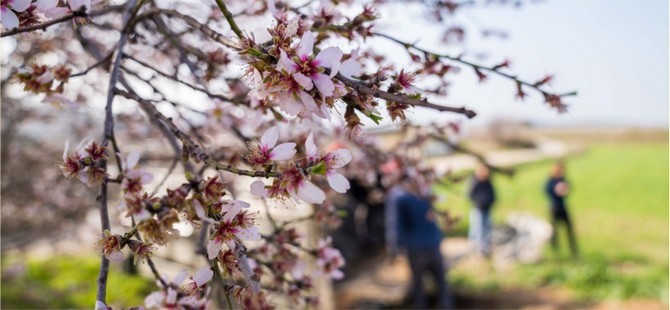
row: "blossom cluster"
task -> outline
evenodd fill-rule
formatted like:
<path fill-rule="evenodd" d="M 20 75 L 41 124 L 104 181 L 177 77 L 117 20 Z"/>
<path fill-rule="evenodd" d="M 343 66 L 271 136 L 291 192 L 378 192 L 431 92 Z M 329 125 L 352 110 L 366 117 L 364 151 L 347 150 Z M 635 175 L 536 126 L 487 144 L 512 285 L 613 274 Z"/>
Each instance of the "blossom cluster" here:
<path fill-rule="evenodd" d="M 307 202 L 319 204 L 325 200 L 325 193 L 310 180 L 312 175 L 326 175 L 330 187 L 337 192 L 344 193 L 349 187 L 349 182 L 344 176 L 336 171 L 351 161 L 351 154 L 349 150 L 343 148 L 335 150 L 324 155 L 319 155 L 311 132 L 305 142 L 305 157 L 291 162 L 286 166 L 279 168 L 282 177 L 274 180 L 270 186 L 259 180 L 251 183 L 251 193 L 261 197 L 282 199 L 289 198 L 298 198 Z M 260 144 L 251 146 L 250 161 L 255 164 L 267 165 L 271 158 L 282 159 L 289 159 L 297 152 L 294 148 L 296 143 L 284 143 L 275 147 L 278 136 L 277 128 L 273 127 L 265 132 L 261 139 Z"/>
<path fill-rule="evenodd" d="M 102 1 L 100 0 L 67 0 L 64 6 L 60 6 L 59 0 L 38 0 L 34 2 L 30 0 L 3 0 L 0 9 L 2 13 L 2 18 L 1 22 L 4 27 L 8 29 L 31 26 L 36 24 L 42 20 L 56 18 L 63 16 L 70 13 L 81 11 L 85 13 L 90 11 L 92 6 Z M 77 20 L 78 24 L 86 22 L 86 18 L 82 17 Z"/>

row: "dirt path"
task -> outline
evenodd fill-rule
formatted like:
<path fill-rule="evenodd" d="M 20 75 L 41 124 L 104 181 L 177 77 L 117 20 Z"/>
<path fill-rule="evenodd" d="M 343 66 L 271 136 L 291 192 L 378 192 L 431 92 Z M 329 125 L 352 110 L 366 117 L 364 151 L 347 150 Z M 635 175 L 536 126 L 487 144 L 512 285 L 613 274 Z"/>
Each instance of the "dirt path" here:
<path fill-rule="evenodd" d="M 359 267 L 357 271 L 350 273 L 351 277 L 346 282 L 337 284 L 335 289 L 336 309 L 406 309 L 411 307 L 407 296 L 410 273 L 405 257 L 400 257 L 393 262 L 381 256 L 370 260 Z M 637 299 L 622 301 L 609 301 L 593 303 L 574 301 L 567 291 L 556 288 L 539 288 L 534 290 L 520 289 L 504 289 L 499 291 L 485 292 L 466 291 L 457 287 L 452 289 L 457 309 L 594 309 L 598 310 L 615 309 L 642 309 L 646 310 L 669 309 L 662 302 L 654 300 L 645 300 Z M 472 251 L 464 238 L 451 238 L 445 240 L 442 245 L 442 250 L 449 268 L 469 268 L 480 269 L 485 272 L 480 258 L 471 255 Z"/>

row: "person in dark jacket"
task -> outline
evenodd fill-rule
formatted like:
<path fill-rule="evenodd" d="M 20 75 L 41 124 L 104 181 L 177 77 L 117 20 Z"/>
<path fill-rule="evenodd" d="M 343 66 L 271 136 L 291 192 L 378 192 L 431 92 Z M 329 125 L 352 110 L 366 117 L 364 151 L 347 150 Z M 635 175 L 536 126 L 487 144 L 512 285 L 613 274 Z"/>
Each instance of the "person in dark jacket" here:
<path fill-rule="evenodd" d="M 423 273 L 429 272 L 435 282 L 438 305 L 439 309 L 447 309 L 452 308 L 452 301 L 447 286 L 444 263 L 440 248 L 442 233 L 437 223 L 437 218 L 432 206 L 431 199 L 420 196 L 416 190 L 408 189 L 397 198 L 397 213 L 398 237 L 399 245 L 407 251 L 412 275 L 412 291 L 414 307 L 418 309 L 427 309 L 427 302 L 423 286 Z"/>
<path fill-rule="evenodd" d="M 559 223 L 565 225 L 567 231 L 570 248 L 573 258 L 578 257 L 578 251 L 575 234 L 565 202 L 565 198 L 570 191 L 568 183 L 564 178 L 565 170 L 563 162 L 557 162 L 552 166 L 551 175 L 545 186 L 545 191 L 550 201 L 551 220 L 553 228 L 551 241 L 553 249 L 558 250 L 557 232 Z"/>
<path fill-rule="evenodd" d="M 474 243 L 475 247 L 480 254 L 487 257 L 491 255 L 491 222 L 490 218 L 491 208 L 495 200 L 495 192 L 490 179 L 490 170 L 486 165 L 479 163 L 475 170 L 472 184 L 470 189 L 469 196 L 473 204 L 470 214 L 469 225 L 469 240 Z"/>

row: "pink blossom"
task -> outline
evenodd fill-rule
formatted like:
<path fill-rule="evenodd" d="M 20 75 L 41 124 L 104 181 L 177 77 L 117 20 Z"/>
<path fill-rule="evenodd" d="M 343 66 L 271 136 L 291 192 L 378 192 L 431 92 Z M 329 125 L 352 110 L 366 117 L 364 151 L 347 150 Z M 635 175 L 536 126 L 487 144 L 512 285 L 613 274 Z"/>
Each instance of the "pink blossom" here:
<path fill-rule="evenodd" d="M 282 172 L 282 183 L 284 183 L 284 187 L 292 197 L 296 197 L 308 203 L 319 204 L 325 200 L 325 192 L 308 180 L 304 174 L 295 167 L 290 167 Z"/>
<path fill-rule="evenodd" d="M 122 237 L 119 235 L 112 235 L 109 230 L 105 230 L 102 237 L 98 242 L 98 246 L 101 250 L 104 256 L 111 261 L 119 262 L 124 259 L 123 253 L 121 251 L 121 247 Z"/>
<path fill-rule="evenodd" d="M 212 278 L 214 273 L 209 267 L 204 267 L 197 270 L 195 274 L 191 277 L 191 281 L 181 287 L 186 295 L 192 296 L 199 292 Z"/>
<path fill-rule="evenodd" d="M 316 166 L 320 165 L 322 163 L 325 169 L 325 173 L 329 184 L 332 189 L 339 193 L 345 193 L 350 187 L 349 181 L 341 174 L 335 170 L 344 166 L 351 161 L 352 157 L 351 152 L 346 149 L 338 149 L 320 158 L 317 155 L 318 150 L 314 142 L 313 134 L 310 133 L 305 143 L 306 153 L 308 160 Z"/>
<path fill-rule="evenodd" d="M 236 247 L 235 238 L 249 241 L 260 240 L 260 233 L 255 223 L 257 213 L 250 213 L 243 209 L 247 209 L 251 206 L 244 201 L 236 200 L 223 202 L 222 211 L 223 216 L 220 222 L 214 225 L 215 231 L 210 238 L 207 247 L 208 258 L 212 259 L 216 258 L 224 243 L 233 251 Z"/>
<path fill-rule="evenodd" d="M 279 137 L 279 131 L 277 127 L 273 126 L 264 132 L 258 145 L 254 145 L 251 149 L 251 153 L 247 158 L 255 165 L 264 165 L 273 160 L 287 160 L 293 157 L 296 152 L 295 148 L 296 144 L 292 142 L 288 142 L 276 145 Z"/>
<path fill-rule="evenodd" d="M 352 157 L 351 152 L 346 149 L 338 149 L 328 154 L 324 157 L 324 161 L 326 166 L 326 173 L 327 179 L 329 184 L 332 189 L 339 193 L 344 193 L 350 188 L 350 184 L 346 177 L 335 170 L 342 167 L 351 161 Z"/>
<path fill-rule="evenodd" d="M 306 90 L 311 90 L 314 85 L 324 97 L 332 97 L 335 86 L 331 78 L 337 74 L 340 66 L 340 60 L 343 54 L 339 48 L 335 47 L 329 47 L 323 50 L 314 58 L 311 56 L 315 39 L 312 32 L 306 31 L 302 37 L 297 50 L 297 58 L 289 59 L 286 53 L 282 51 L 280 55 L 280 59 L 276 69 L 283 70 L 292 75 L 295 80 Z M 330 76 L 324 74 L 322 67 L 331 69 Z"/>
<path fill-rule="evenodd" d="M 150 173 L 138 167 L 138 164 L 140 156 L 139 152 L 133 152 L 129 154 L 127 158 L 120 156 L 121 160 L 122 172 L 124 177 L 122 183 L 122 188 L 125 194 L 135 192 L 140 192 L 144 186 L 153 180 L 153 175 Z"/>
<path fill-rule="evenodd" d="M 31 0 L 2 0 L 0 8 L 1 19 L 0 21 L 6 29 L 10 29 L 17 28 L 20 22 L 18 18 L 16 13 L 20 13 L 23 12 L 31 6 Z"/>
<path fill-rule="evenodd" d="M 344 273 L 337 268 L 344 266 L 345 262 L 339 250 L 331 247 L 330 246 L 332 240 L 330 236 L 328 238 L 319 242 L 317 253 L 318 256 L 317 263 L 323 270 L 324 272 L 332 278 L 338 280 L 344 278 Z"/>

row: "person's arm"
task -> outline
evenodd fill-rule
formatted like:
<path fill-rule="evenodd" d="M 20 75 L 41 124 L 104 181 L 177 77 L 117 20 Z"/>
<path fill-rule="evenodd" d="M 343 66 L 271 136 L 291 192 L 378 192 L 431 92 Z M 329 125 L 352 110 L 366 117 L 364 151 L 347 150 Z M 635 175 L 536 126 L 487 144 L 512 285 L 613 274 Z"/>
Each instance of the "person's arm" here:
<path fill-rule="evenodd" d="M 557 196 L 563 197 L 567 195 L 569 192 L 569 187 L 566 181 L 561 181 L 557 183 L 554 189 L 555 192 Z"/>

